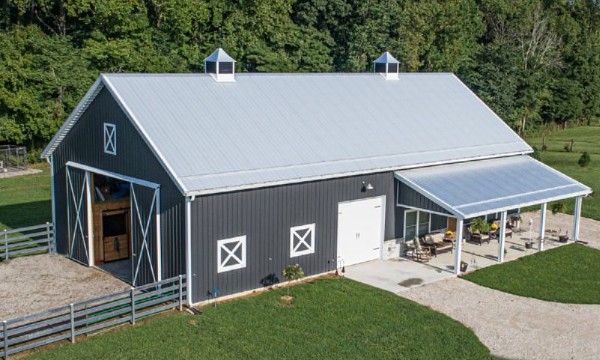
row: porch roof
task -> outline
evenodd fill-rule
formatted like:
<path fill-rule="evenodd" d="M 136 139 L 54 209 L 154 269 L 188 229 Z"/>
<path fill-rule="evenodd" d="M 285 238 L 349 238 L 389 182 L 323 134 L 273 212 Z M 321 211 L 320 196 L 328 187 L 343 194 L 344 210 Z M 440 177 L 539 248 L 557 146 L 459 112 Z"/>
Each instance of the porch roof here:
<path fill-rule="evenodd" d="M 567 198 L 586 195 L 591 193 L 591 189 L 584 185 L 528 156 L 524 155 L 429 167 L 395 172 L 395 177 L 400 181 L 445 209 L 452 214 L 459 218 L 469 218 Z"/>

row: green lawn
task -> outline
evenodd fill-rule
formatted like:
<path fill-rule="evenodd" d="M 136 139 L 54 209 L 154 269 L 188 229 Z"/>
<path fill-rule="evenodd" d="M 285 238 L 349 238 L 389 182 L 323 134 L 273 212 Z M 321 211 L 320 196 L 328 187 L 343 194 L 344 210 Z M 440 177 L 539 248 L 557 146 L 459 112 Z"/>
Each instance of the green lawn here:
<path fill-rule="evenodd" d="M 493 358 L 470 329 L 444 315 L 390 293 L 346 279 L 322 279 L 292 287 L 292 294 L 296 298 L 291 306 L 282 306 L 279 297 L 286 292 L 282 289 L 249 298 L 241 299 L 203 309 L 204 314 L 199 316 L 180 314 L 150 320 L 141 325 L 91 338 L 73 345 L 67 343 L 59 348 L 35 354 L 31 359 L 144 359 L 263 359 L 268 358 L 313 359 L 485 359 Z"/>
<path fill-rule="evenodd" d="M 42 170 L 43 172 L 39 174 L 6 178 L 0 179 L 0 230 L 17 228 L 22 227 L 40 224 L 52 221 L 51 208 L 50 169 L 47 164 L 37 164 L 29 167 Z"/>
<path fill-rule="evenodd" d="M 580 244 L 571 244 L 518 259 L 504 264 L 488 267 L 466 275 L 462 277 L 479 285 L 522 296 L 563 303 L 590 304 L 600 304 L 600 284 L 598 275 L 600 271 L 600 251 Z"/>
<path fill-rule="evenodd" d="M 543 162 L 585 184 L 593 189 L 600 189 L 600 127 L 594 126 L 585 126 L 556 132 L 546 136 L 546 144 L 548 148 L 546 151 L 540 151 L 541 159 Z M 589 197 L 583 200 L 582 212 L 582 216 L 595 219 L 600 221 L 600 198 Z M 587 151 L 591 157 L 591 164 L 586 168 L 581 168 L 577 162 L 583 151 Z M 536 147 L 540 150 L 542 149 L 542 136 L 525 139 L 529 144 Z M 574 199 L 564 201 L 566 208 L 566 213 L 573 213 Z M 564 145 L 568 143 L 572 138 L 574 142 L 573 152 L 569 153 L 564 150 Z"/>

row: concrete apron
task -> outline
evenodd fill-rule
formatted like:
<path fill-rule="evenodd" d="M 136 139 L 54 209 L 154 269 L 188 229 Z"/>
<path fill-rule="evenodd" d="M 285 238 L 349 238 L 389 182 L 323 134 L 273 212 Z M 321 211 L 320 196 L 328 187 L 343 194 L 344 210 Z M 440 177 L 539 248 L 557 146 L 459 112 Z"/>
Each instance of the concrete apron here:
<path fill-rule="evenodd" d="M 449 278 L 456 277 L 453 273 L 421 263 L 406 259 L 397 258 L 386 260 L 375 260 L 346 267 L 344 276 L 356 281 L 388 291 L 396 294 L 414 287 L 430 283 Z"/>

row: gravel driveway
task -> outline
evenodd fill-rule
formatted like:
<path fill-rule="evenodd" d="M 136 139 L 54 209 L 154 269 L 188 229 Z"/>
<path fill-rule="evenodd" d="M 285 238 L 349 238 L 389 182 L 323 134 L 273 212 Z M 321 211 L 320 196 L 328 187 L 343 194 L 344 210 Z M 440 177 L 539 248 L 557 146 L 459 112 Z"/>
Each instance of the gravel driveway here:
<path fill-rule="evenodd" d="M 405 290 L 396 294 L 432 308 L 451 317 L 472 329 L 483 343 L 496 355 L 514 359 L 600 359 L 600 305 L 583 305 L 555 303 L 517 296 L 480 286 L 459 278 L 452 278 Z M 600 222 L 585 218 L 581 219 L 580 239 L 587 241 L 589 246 L 600 249 Z M 564 214 L 553 215 L 548 211 L 546 228 L 572 232 L 572 216 Z M 536 229 L 540 211 L 522 214 L 525 222 L 532 218 Z"/>
<path fill-rule="evenodd" d="M 80 265 L 60 255 L 43 254 L 16 258 L 6 263 L 0 261 L 0 321 L 30 314 L 80 301 L 130 288 L 129 285 L 100 270 Z"/>

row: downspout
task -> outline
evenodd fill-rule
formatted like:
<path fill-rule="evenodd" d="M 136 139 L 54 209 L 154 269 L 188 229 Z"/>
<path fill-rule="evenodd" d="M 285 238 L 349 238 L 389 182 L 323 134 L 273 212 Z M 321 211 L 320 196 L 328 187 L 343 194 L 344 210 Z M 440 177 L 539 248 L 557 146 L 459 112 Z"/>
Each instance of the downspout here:
<path fill-rule="evenodd" d="M 185 217 L 186 218 L 185 222 L 186 252 L 186 289 L 187 297 L 186 295 L 187 305 L 190 306 L 193 304 L 192 297 L 192 254 L 191 256 L 192 248 L 191 243 L 192 245 L 191 216 L 191 204 L 195 199 L 195 195 L 186 197 Z"/>

